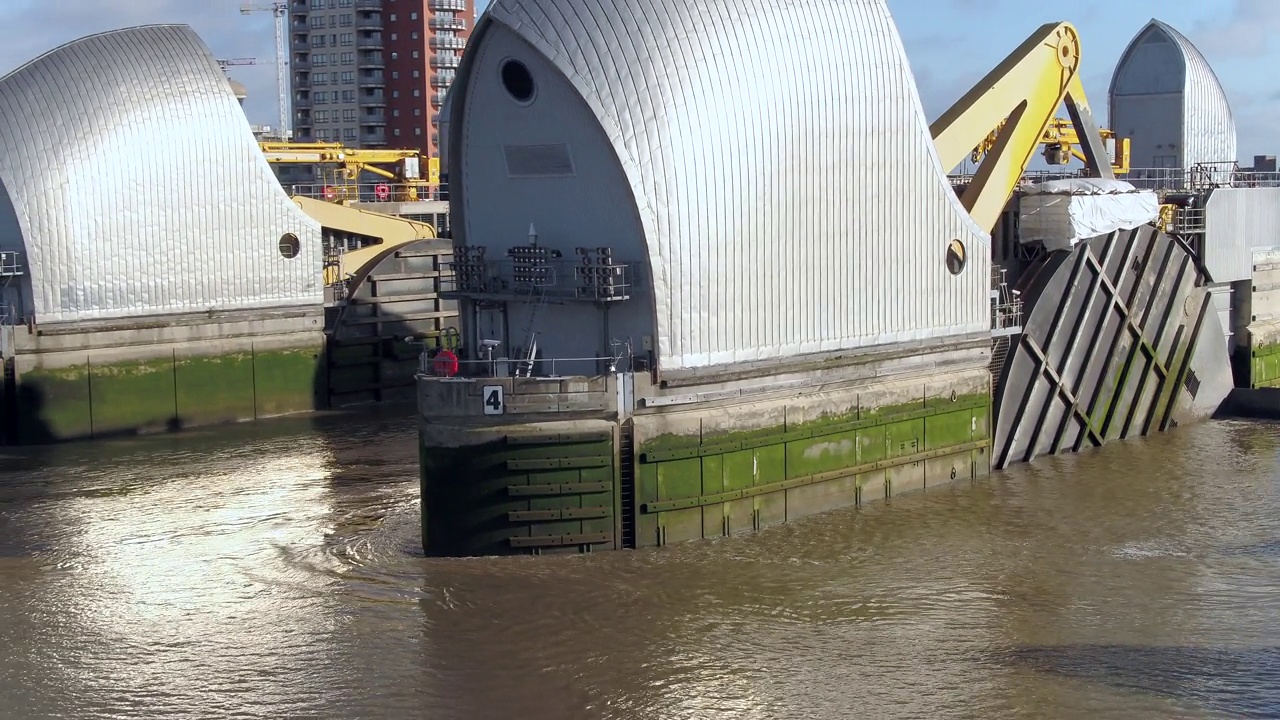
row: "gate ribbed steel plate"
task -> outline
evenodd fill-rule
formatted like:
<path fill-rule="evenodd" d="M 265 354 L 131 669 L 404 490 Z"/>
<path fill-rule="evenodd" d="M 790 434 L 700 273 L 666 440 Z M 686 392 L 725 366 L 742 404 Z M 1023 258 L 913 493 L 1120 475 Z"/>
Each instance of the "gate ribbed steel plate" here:
<path fill-rule="evenodd" d="M 1053 253 L 1039 260 L 1025 275 L 1021 291 L 1026 311 L 1023 334 L 1014 338 L 996 397 L 995 464 L 1000 468 L 1041 455 L 1101 445 L 1108 441 L 1167 429 L 1177 424 L 1210 417 L 1231 389 L 1232 383 L 1222 327 L 1187 246 L 1146 225 L 1081 241 L 1073 250 Z"/>

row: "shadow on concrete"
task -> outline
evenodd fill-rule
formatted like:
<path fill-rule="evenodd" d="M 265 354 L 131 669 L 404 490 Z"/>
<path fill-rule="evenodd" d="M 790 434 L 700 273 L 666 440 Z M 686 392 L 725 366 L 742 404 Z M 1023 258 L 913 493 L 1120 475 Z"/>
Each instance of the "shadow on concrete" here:
<path fill-rule="evenodd" d="M 1091 645 L 1034 646 L 1013 650 L 1007 660 L 1012 665 L 1065 677 L 1076 681 L 1093 682 L 1124 690 L 1159 696 L 1183 705 L 1195 705 L 1212 713 L 1235 718 L 1272 718 L 1280 716 L 1280 647 L 1229 648 L 1206 646 L 1153 646 Z"/>
<path fill-rule="evenodd" d="M 45 399 L 39 389 L 31 386 L 9 385 L 5 387 L 3 428 L 0 437 L 5 445 L 45 445 L 53 442 L 56 438 L 43 416 L 45 403 Z"/>

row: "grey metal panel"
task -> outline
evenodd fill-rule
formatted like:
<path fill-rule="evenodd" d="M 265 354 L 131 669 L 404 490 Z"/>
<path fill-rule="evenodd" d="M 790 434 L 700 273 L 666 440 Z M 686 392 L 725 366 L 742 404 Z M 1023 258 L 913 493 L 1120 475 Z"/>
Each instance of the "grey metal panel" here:
<path fill-rule="evenodd" d="M 1224 90 L 1207 60 L 1185 36 L 1167 24 L 1153 18 L 1131 41 L 1116 66 L 1109 91 L 1109 103 L 1112 128 L 1123 132 L 1131 125 L 1137 126 L 1134 130 L 1133 167 L 1154 167 L 1152 155 L 1178 154 L 1180 167 L 1187 168 L 1201 162 L 1233 162 L 1237 160 L 1237 133 L 1233 115 Z M 1158 128 L 1169 124 L 1168 107 L 1163 103 L 1153 103 L 1153 97 L 1177 97 L 1182 101 L 1175 134 L 1161 132 Z"/>
<path fill-rule="evenodd" d="M 0 179 L 13 201 L 30 267 L 35 318 L 42 323 L 199 311 L 322 303 L 320 228 L 284 194 L 257 146 L 242 111 L 214 58 L 189 26 L 157 25 L 124 29 L 83 38 L 48 52 L 0 79 Z M 300 237 L 301 253 L 289 260 L 279 253 L 280 237 L 288 231 Z"/>
<path fill-rule="evenodd" d="M 1211 417 L 1233 387 L 1220 313 L 1186 249 L 1150 225 L 1091 238 L 1070 250 L 1045 255 L 1026 275 L 1032 279 L 1022 290 L 1027 309 L 1025 327 L 1006 361 L 996 399 L 997 414 L 992 456 L 998 467 L 1029 461 L 1038 455 L 1074 451 Z"/>
<path fill-rule="evenodd" d="M 1205 264 L 1215 282 L 1231 282 L 1250 279 L 1253 275 L 1253 248 L 1280 247 L 1280 188 L 1220 188 L 1212 191 L 1205 208 L 1206 225 L 1204 255 Z"/>
<path fill-rule="evenodd" d="M 455 114 L 453 136 L 464 140 L 450 151 L 452 165 L 464 175 L 455 203 L 455 231 L 470 244 L 491 246 L 501 241 L 480 232 L 488 217 L 508 207 L 511 185 L 493 182 L 502 170 L 488 149 L 507 143 L 506 134 L 530 134 L 542 97 L 523 107 L 484 89 L 501 83 L 484 47 L 501 45 L 504 53 L 539 52 L 582 99 L 592 124 L 603 133 L 631 198 L 641 232 L 648 262 L 660 364 L 667 369 L 716 365 L 983 331 L 989 327 L 989 238 L 959 205 L 936 156 L 901 40 L 883 0 L 840 0 L 782 5 L 755 0 L 691 3 L 679 0 L 497 0 L 480 21 L 454 91 Z M 960 276 L 950 276 L 944 265 L 945 247 L 953 237 L 966 243 L 970 263 Z M 582 214 L 581 201 L 568 191 L 547 191 L 543 213 Z M 775 43 L 781 27 L 790 39 L 782 66 Z M 527 178 L 520 182 L 565 188 L 562 178 Z M 496 27 L 518 35 L 530 49 L 511 44 Z M 545 324 L 553 324 L 557 308 L 540 310 Z M 503 125 L 480 123 L 480 117 L 503 118 Z M 544 142 L 563 141 L 547 127 Z M 574 163 L 581 163 L 583 149 L 574 145 Z"/>

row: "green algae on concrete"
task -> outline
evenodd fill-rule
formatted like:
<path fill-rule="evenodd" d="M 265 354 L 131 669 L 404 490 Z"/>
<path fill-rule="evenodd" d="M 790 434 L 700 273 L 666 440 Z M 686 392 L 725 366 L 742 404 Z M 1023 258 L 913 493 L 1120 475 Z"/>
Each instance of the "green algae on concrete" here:
<path fill-rule="evenodd" d="M 1250 387 L 1254 388 L 1273 387 L 1280 387 L 1280 343 L 1273 343 L 1254 346 L 1250 352 Z"/>
<path fill-rule="evenodd" d="M 112 436 L 245 420 L 315 409 L 319 348 L 255 350 L 211 356 L 174 355 L 140 361 L 97 363 L 87 358 L 84 362 L 54 369 L 37 368 L 23 372 L 17 379 L 15 407 L 8 409 L 15 415 L 16 441 L 21 444 Z"/>
<path fill-rule="evenodd" d="M 640 513 L 636 539 L 641 546 L 702 537 L 721 536 L 925 486 L 927 482 L 941 482 L 987 475 L 987 448 L 990 442 L 990 399 L 985 395 L 971 395 L 938 401 L 880 408 L 878 412 L 828 416 L 802 424 L 716 436 L 701 442 L 694 438 L 665 435 L 643 443 L 637 474 Z"/>

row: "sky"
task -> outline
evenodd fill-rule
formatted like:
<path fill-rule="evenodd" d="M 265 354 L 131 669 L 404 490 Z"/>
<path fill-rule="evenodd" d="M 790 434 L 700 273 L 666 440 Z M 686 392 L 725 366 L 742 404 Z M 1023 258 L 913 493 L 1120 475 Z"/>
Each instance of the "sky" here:
<path fill-rule="evenodd" d="M 1044 22 L 1071 21 L 1081 33 L 1084 86 L 1101 124 L 1105 124 L 1106 91 L 1113 68 L 1128 41 L 1154 16 L 1186 34 L 1208 59 L 1225 88 L 1236 119 L 1241 160 L 1248 166 L 1256 154 L 1280 154 L 1280 139 L 1273 137 L 1273 128 L 1280 123 L 1280 75 L 1270 70 L 1280 66 L 1280 0 L 1076 0 L 1070 3 L 1032 3 L 1016 0 L 888 0 L 917 82 L 926 117 L 934 119 Z M 94 32 L 147 23 L 185 23 L 191 25 L 218 58 L 257 57 L 257 65 L 230 68 L 232 77 L 247 85 L 246 113 L 253 124 L 277 125 L 273 20 L 269 11 L 241 15 L 239 0 L 0 0 L 0 74 L 63 43 Z"/>

